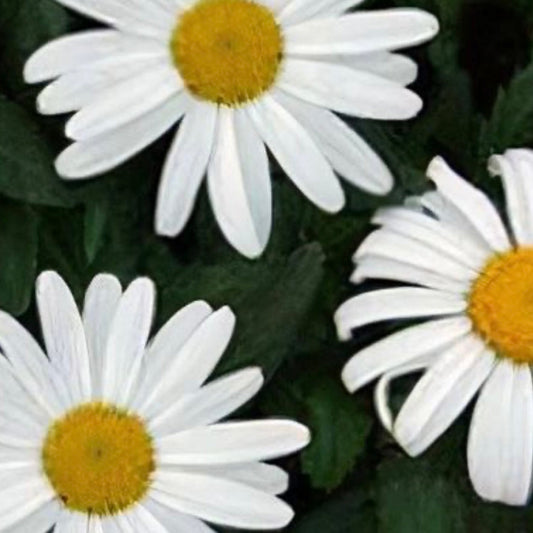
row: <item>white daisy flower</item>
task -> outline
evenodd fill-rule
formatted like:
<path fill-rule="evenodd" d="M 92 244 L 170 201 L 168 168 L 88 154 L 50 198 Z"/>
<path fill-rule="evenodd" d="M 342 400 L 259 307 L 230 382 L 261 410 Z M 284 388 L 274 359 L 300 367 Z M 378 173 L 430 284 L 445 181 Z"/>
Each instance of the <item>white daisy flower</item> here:
<path fill-rule="evenodd" d="M 348 301 L 337 311 L 336 322 L 340 337 L 348 339 L 352 329 L 380 321 L 423 317 L 431 320 L 396 333 L 358 352 L 343 369 L 343 382 L 352 393 L 380 376 L 375 392 L 377 410 L 384 425 L 412 457 L 421 454 L 451 425 L 479 391 L 468 438 L 468 468 L 474 488 L 483 499 L 515 505 L 525 504 L 530 496 L 533 472 L 533 392 L 531 368 L 533 361 L 533 150 L 512 150 L 490 159 L 489 168 L 492 174 L 502 176 L 507 200 L 507 210 L 511 231 L 507 230 L 496 209 L 486 196 L 452 171 L 440 157 L 429 165 L 428 174 L 438 190 L 409 201 L 406 206 L 379 210 L 373 221 L 381 227 L 366 239 L 355 254 L 356 268 L 352 279 L 357 284 L 370 277 L 403 282 L 410 285 L 367 292 Z M 395 377 L 414 372 L 425 372 L 395 418 L 389 406 L 389 384 Z"/>
<path fill-rule="evenodd" d="M 87 291 L 82 318 L 67 285 L 55 272 L 42 273 L 37 283 L 37 302 L 48 359 L 31 335 L 9 315 L 0 311 L 0 394 L 0 531 L 12 533 L 44 533 L 54 526 L 55 533 L 89 532 L 94 533 L 214 533 L 205 522 L 247 529 L 277 529 L 285 526 L 294 515 L 290 507 L 275 496 L 287 490 L 288 477 L 282 469 L 262 462 L 297 451 L 309 442 L 309 431 L 303 426 L 288 420 L 237 422 L 219 422 L 254 396 L 263 385 L 261 370 L 251 367 L 205 384 L 230 340 L 236 318 L 227 306 L 215 312 L 205 302 L 195 302 L 180 311 L 148 342 L 154 311 L 155 290 L 150 279 L 136 279 L 123 294 L 118 279 L 105 274 L 95 278 Z"/>
<path fill-rule="evenodd" d="M 402 120 L 416 116 L 423 104 L 418 96 L 405 87 L 417 78 L 417 66 L 411 59 L 390 51 L 424 43 L 439 31 L 436 17 L 415 8 L 346 14 L 346 10 L 360 4 L 362 0 L 56 0 L 61 4 L 113 27 L 82 32 L 50 42 L 35 53 L 25 65 L 25 79 L 31 83 L 56 79 L 39 94 L 38 109 L 45 114 L 76 112 L 66 125 L 66 135 L 75 142 L 57 158 L 57 172 L 65 178 L 75 180 L 102 174 L 129 159 L 182 120 L 164 167 L 156 212 L 156 231 L 163 236 L 177 236 L 188 222 L 205 173 L 212 207 L 225 237 L 238 251 L 251 258 L 259 256 L 267 246 L 272 224 L 272 199 L 267 147 L 296 186 L 315 204 L 327 212 L 339 212 L 346 200 L 335 171 L 355 185 L 373 194 L 387 194 L 394 183 L 389 169 L 364 140 L 331 111 L 371 119 Z"/>

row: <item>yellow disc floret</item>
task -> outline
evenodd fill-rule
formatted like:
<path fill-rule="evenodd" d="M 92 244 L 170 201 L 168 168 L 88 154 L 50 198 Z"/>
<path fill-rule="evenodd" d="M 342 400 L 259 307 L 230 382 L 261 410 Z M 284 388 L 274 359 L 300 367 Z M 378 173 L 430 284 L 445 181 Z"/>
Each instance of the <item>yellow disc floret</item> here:
<path fill-rule="evenodd" d="M 469 306 L 469 314 L 478 333 L 495 349 L 499 356 L 506 357 L 520 363 L 533 363 L 533 248 L 520 248 L 497 256 L 490 261 L 474 284 L 470 295 Z"/>
<path fill-rule="evenodd" d="M 51 426 L 45 440 L 42 452 L 43 468 L 53 488 L 66 507 L 71 510 L 103 516 L 120 512 L 139 501 L 146 493 L 149 487 L 151 475 L 154 470 L 154 451 L 151 439 L 142 421 L 138 418 L 112 406 L 100 403 L 93 403 L 83 405 L 71 411 Z"/>
<path fill-rule="evenodd" d="M 280 29 L 272 13 L 269 9 L 250 0 L 200 0 L 181 15 L 172 37 L 171 50 L 174 61 L 189 91 L 200 99 L 230 106 L 236 106 L 256 98 L 271 87 L 275 81 L 282 57 L 283 41 Z"/>

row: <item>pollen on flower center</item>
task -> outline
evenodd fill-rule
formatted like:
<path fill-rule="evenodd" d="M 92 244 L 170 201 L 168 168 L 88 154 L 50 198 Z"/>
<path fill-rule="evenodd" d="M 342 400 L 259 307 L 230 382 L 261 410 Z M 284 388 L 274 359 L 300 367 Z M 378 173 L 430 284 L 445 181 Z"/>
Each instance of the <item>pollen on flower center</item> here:
<path fill-rule="evenodd" d="M 189 91 L 200 99 L 230 106 L 235 106 L 254 99 L 270 88 L 275 81 L 281 62 L 283 50 L 283 40 L 281 32 L 272 12 L 267 8 L 250 0 L 200 0 L 181 15 L 172 36 L 171 50 L 174 61 Z"/>
<path fill-rule="evenodd" d="M 520 248 L 497 256 L 490 261 L 474 284 L 470 296 L 468 311 L 476 329 L 497 352 L 500 356 L 510 358 L 517 362 L 533 363 L 533 248 Z"/>
<path fill-rule="evenodd" d="M 115 407 L 100 403 L 91 403 L 75 408 L 51 426 L 46 437 L 42 451 L 43 468 L 53 488 L 66 507 L 71 510 L 103 516 L 118 513 L 139 501 L 149 489 L 151 475 L 155 468 L 154 451 L 151 440 L 142 420 Z"/>

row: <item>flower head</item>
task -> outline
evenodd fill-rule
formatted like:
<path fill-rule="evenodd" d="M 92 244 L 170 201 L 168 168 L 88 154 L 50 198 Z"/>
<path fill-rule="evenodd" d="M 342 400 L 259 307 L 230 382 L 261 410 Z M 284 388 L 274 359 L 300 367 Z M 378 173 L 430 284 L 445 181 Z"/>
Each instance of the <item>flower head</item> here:
<path fill-rule="evenodd" d="M 381 226 L 364 241 L 354 256 L 357 266 L 352 279 L 356 284 L 370 277 L 401 282 L 409 285 L 364 293 L 348 301 L 337 311 L 336 322 L 340 337 L 349 338 L 352 328 L 390 319 L 424 318 L 430 321 L 400 331 L 362 350 L 349 361 L 343 372 L 344 383 L 352 392 L 377 378 L 376 405 L 382 422 L 409 454 L 415 456 L 425 451 L 452 423 L 479 392 L 468 438 L 468 465 L 471 479 L 478 494 L 485 499 L 519 505 L 526 503 L 530 495 L 533 476 L 533 386 L 531 374 L 533 359 L 533 151 L 516 149 L 490 159 L 489 168 L 493 174 L 502 176 L 507 200 L 509 231 L 494 206 L 485 195 L 453 172 L 440 157 L 429 165 L 428 176 L 437 185 L 437 191 L 409 200 L 405 206 L 382 209 L 375 214 L 374 222 Z M 389 383 L 396 377 L 413 372 L 424 372 L 395 419 L 389 406 L 388 395 Z"/>
<path fill-rule="evenodd" d="M 0 390 L 3 398 L 0 407 L 0 530 L 34 531 L 37 523 L 41 530 L 112 532 L 119 531 L 167 533 L 178 531 L 213 532 L 205 522 L 239 528 L 276 529 L 285 526 L 294 515 L 290 507 L 275 496 L 287 490 L 288 478 L 282 469 L 264 462 L 296 451 L 308 444 L 310 434 L 305 427 L 288 420 L 220 422 L 256 394 L 264 382 L 259 368 L 248 368 L 206 383 L 230 340 L 236 319 L 228 307 L 215 311 L 205 302 L 195 302 L 176 313 L 149 342 L 155 299 L 154 285 L 147 279 L 137 279 L 123 292 L 117 279 L 106 274 L 95 277 L 87 292 L 82 317 L 65 282 L 53 271 L 42 274 L 37 283 L 37 301 L 48 358 L 27 331 L 9 315 L 0 312 Z"/>
<path fill-rule="evenodd" d="M 394 181 L 386 165 L 361 137 L 331 111 L 369 119 L 404 120 L 415 116 L 423 106 L 420 98 L 406 87 L 417 78 L 417 65 L 410 59 L 391 51 L 429 41 L 439 31 L 436 17 L 414 8 L 358 13 L 345 13 L 361 0 L 142 0 L 56 0 L 113 28 L 81 32 L 49 43 L 35 53 L 27 62 L 24 76 L 29 83 L 55 80 L 39 94 L 38 109 L 45 114 L 76 112 L 66 125 L 66 135 L 75 142 L 57 158 L 57 172 L 66 179 L 80 179 L 102 174 L 129 159 L 181 121 L 179 129 L 164 166 L 157 204 L 156 231 L 163 236 L 179 235 L 189 219 L 205 173 L 212 207 L 221 229 L 231 244 L 245 256 L 258 257 L 267 246 L 272 224 L 272 198 L 267 147 L 296 186 L 316 205 L 329 212 L 337 212 L 344 206 L 344 194 L 335 172 L 367 192 L 386 195 Z"/>

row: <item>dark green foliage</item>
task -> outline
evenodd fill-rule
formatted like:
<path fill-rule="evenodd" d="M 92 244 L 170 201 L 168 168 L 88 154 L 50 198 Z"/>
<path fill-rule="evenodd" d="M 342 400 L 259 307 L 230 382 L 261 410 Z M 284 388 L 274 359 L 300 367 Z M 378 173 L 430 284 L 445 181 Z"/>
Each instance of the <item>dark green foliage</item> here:
<path fill-rule="evenodd" d="M 355 290 L 348 284 L 352 253 L 370 229 L 369 219 L 375 207 L 401 202 L 405 196 L 429 189 L 424 170 L 431 158 L 439 153 L 499 202 L 501 193 L 497 180 L 489 180 L 485 169 L 487 156 L 514 146 L 533 146 L 533 65 L 530 61 L 533 9 L 532 0 L 368 0 L 365 8 L 418 7 L 439 15 L 443 32 L 432 44 L 408 52 L 420 65 L 420 75 L 414 87 L 427 104 L 419 117 L 406 123 L 350 122 L 388 162 L 397 178 L 397 186 L 388 198 L 371 198 L 346 185 L 347 207 L 338 217 L 322 214 L 299 194 L 278 168 L 274 167 L 274 233 L 264 258 L 253 263 L 242 258 L 224 242 L 208 206 L 206 191 L 202 191 L 192 220 L 180 238 L 166 241 L 153 234 L 153 217 L 159 173 L 169 142 L 168 136 L 122 167 L 98 179 L 79 184 L 64 184 L 54 172 L 54 159 L 63 146 L 63 118 L 41 117 L 33 109 L 38 89 L 24 85 L 21 72 L 25 59 L 42 43 L 90 24 L 49 0 L 0 0 L 0 308 L 16 315 L 38 336 L 32 292 L 36 274 L 53 268 L 66 278 L 79 302 L 89 281 L 97 272 L 110 271 L 127 283 L 139 275 L 148 275 L 156 282 L 159 293 L 159 325 L 190 300 L 203 298 L 215 306 L 230 305 L 238 316 L 236 334 L 218 373 L 248 365 L 261 365 L 268 380 L 264 391 L 239 416 L 292 416 L 309 425 L 315 440 L 301 456 L 282 463 L 291 472 L 292 486 L 288 498 L 299 514 L 289 530 L 294 533 L 519 533 L 533 531 L 532 508 L 514 509 L 484 503 L 475 496 L 467 478 L 465 450 L 469 413 L 465 414 L 439 442 L 420 459 L 408 459 L 376 422 L 370 387 L 353 397 L 346 393 L 338 377 L 344 363 L 353 352 L 391 329 L 380 326 L 358 332 L 356 339 L 344 346 L 337 341 L 332 321 L 333 311 Z M 395 397 L 399 404 L 412 385 L 410 379 L 396 386 Z"/>

